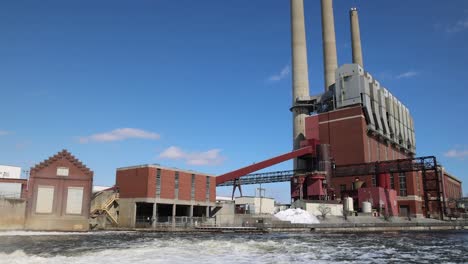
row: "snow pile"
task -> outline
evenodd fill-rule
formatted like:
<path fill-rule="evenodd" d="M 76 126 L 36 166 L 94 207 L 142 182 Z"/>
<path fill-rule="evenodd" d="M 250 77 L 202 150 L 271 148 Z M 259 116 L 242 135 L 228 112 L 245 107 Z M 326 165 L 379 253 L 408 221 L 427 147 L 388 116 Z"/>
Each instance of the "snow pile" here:
<path fill-rule="evenodd" d="M 316 224 L 320 223 L 316 216 L 310 214 L 306 211 L 299 208 L 295 209 L 289 209 L 282 211 L 279 212 L 274 216 L 283 221 L 290 221 L 291 223 L 302 224 Z"/>

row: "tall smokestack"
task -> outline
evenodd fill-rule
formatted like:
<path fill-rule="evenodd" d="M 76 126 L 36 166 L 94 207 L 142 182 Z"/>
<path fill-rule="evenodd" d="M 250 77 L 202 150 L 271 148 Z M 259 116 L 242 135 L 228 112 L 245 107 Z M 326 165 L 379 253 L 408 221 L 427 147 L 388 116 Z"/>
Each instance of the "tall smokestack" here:
<path fill-rule="evenodd" d="M 322 27 L 323 54 L 324 71 L 325 91 L 329 90 L 331 85 L 335 84 L 335 72 L 337 68 L 337 57 L 336 42 L 334 21 L 333 6 L 333 0 L 321 0 Z"/>
<path fill-rule="evenodd" d="M 361 44 L 360 31 L 358 13 L 357 8 L 351 8 L 350 13 L 351 36 L 352 48 L 352 60 L 354 64 L 358 64 L 362 67 L 364 66 L 363 63 L 362 49 Z"/>
<path fill-rule="evenodd" d="M 309 96 L 309 89 L 308 70 L 306 41 L 304 15 L 304 5 L 303 0 L 291 0 L 291 14 L 292 60 L 293 98 L 291 111 L 293 112 L 293 149 L 300 149 L 300 142 L 305 139 L 305 119 L 309 113 L 307 107 L 296 105 L 296 99 L 299 97 Z M 295 158 L 294 163 L 294 169 L 305 169 L 306 165 L 304 161 Z"/>

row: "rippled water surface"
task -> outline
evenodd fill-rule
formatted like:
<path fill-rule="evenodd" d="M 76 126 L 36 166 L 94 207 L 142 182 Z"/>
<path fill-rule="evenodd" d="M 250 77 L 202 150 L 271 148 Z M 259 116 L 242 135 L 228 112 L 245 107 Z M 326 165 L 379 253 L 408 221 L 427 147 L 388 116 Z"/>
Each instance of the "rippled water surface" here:
<path fill-rule="evenodd" d="M 419 232 L 399 233 L 356 233 L 352 234 L 294 233 L 262 234 L 201 234 L 114 232 L 82 233 L 14 232 L 0 232 L 0 263 L 64 263 L 68 264 L 83 263 L 87 264 L 98 263 L 221 263 L 468 263 L 468 232 L 446 232 L 424 233 Z"/>

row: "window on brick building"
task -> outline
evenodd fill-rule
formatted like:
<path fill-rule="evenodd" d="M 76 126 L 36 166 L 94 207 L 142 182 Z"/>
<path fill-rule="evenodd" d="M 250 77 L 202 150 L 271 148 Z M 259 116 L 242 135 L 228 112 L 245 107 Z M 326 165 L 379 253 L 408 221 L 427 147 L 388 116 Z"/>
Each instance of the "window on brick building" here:
<path fill-rule="evenodd" d="M 400 173 L 399 176 L 399 185 L 400 189 L 399 193 L 400 195 L 398 196 L 407 196 L 406 178 L 406 177 L 405 173 Z"/>
<path fill-rule="evenodd" d="M 179 189 L 179 172 L 176 171 L 175 174 L 175 199 L 178 199 Z"/>
<path fill-rule="evenodd" d="M 210 177 L 206 176 L 206 200 L 209 200 L 210 198 Z"/>
<path fill-rule="evenodd" d="M 340 187 L 341 192 L 342 191 L 346 191 L 346 184 L 341 184 Z"/>
<path fill-rule="evenodd" d="M 376 176 L 374 175 L 372 175 L 372 187 L 376 187 Z"/>
<path fill-rule="evenodd" d="M 390 175 L 390 179 L 391 189 L 395 189 L 394 179 L 394 175 L 392 172 Z"/>
<path fill-rule="evenodd" d="M 156 174 L 156 197 L 160 198 L 161 188 L 161 169 L 158 168 Z"/>
<path fill-rule="evenodd" d="M 417 195 L 420 195 L 420 186 L 419 175 L 420 174 L 416 173 L 416 179 L 417 191 Z"/>
<path fill-rule="evenodd" d="M 195 198 L 195 174 L 192 174 L 191 177 L 191 200 L 194 200 Z"/>

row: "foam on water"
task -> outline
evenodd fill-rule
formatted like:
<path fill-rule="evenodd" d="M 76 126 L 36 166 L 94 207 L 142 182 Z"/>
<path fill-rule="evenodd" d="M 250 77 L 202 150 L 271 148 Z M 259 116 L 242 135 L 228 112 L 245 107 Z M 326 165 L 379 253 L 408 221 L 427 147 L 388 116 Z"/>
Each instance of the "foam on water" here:
<path fill-rule="evenodd" d="M 125 233 L 103 232 L 84 235 L 80 233 L 67 236 L 48 235 L 16 236 L 4 236 L 0 241 L 0 264 L 21 263 L 56 263 L 77 264 L 104 263 L 108 264 L 165 263 L 269 263 L 370 263 L 406 262 L 428 263 L 436 259 L 439 263 L 453 262 L 460 263 L 466 261 L 465 253 L 468 249 L 468 232 L 423 234 L 419 233 L 376 234 L 323 234 L 313 233 L 291 234 L 208 234 L 150 233 L 129 232 Z"/>
<path fill-rule="evenodd" d="M 57 236 L 78 235 L 88 235 L 91 233 L 87 232 L 56 232 L 36 231 L 0 231 L 0 237 L 5 236 Z M 98 235 L 100 234 L 117 233 L 119 232 L 111 231 L 113 232 L 107 231 L 104 231 L 100 232 L 93 232 L 92 234 Z M 124 231 L 125 233 L 129 231 Z"/>

